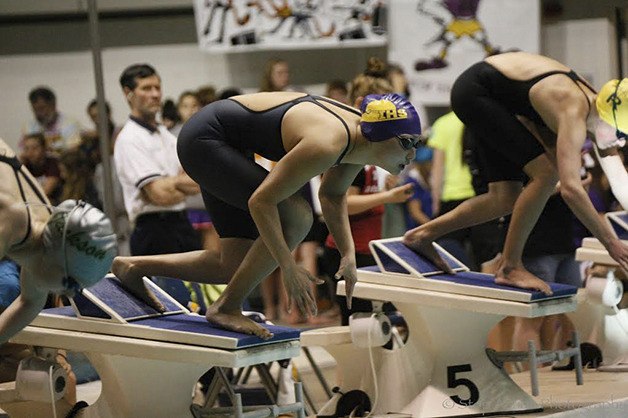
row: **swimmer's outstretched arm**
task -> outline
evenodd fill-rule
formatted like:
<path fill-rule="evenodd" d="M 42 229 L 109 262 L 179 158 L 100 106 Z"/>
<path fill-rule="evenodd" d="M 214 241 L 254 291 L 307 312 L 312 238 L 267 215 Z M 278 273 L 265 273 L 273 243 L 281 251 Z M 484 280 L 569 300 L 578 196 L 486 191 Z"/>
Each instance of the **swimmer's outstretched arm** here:
<path fill-rule="evenodd" d="M 595 152 L 599 162 L 609 182 L 613 194 L 624 210 L 628 210 L 628 174 L 616 148 L 610 148 L 606 150 L 600 150 L 594 145 Z"/>
<path fill-rule="evenodd" d="M 21 293 L 0 315 L 0 344 L 4 344 L 33 320 L 44 307 L 47 297 L 47 293 L 35 287 L 28 278 L 29 273 L 22 269 L 21 278 Z"/>
<path fill-rule="evenodd" d="M 330 168 L 323 176 L 319 193 L 319 197 L 324 218 L 329 230 L 333 236 L 341 256 L 340 268 L 336 274 L 337 279 L 344 278 L 346 285 L 347 306 L 351 307 L 352 294 L 357 278 L 354 244 L 349 224 L 346 192 L 363 166 L 347 164 L 343 164 Z"/>
<path fill-rule="evenodd" d="M 285 237 L 283 229 L 283 221 L 290 221 L 289 216 L 295 216 L 295 211 L 290 206 L 289 198 L 297 193 L 302 186 L 334 164 L 335 160 L 342 149 L 337 150 L 335 146 L 324 146 L 330 139 L 317 138 L 304 138 L 280 160 L 253 194 L 248 203 L 249 209 L 264 243 L 281 268 L 289 300 L 288 306 L 292 305 L 293 297 L 300 311 L 307 315 L 317 315 L 316 302 L 311 290 L 310 281 L 318 281 L 304 269 L 298 268 Z M 300 221 L 296 218 L 293 223 Z"/>
<path fill-rule="evenodd" d="M 558 124 L 557 149 L 557 161 L 559 176 L 561 184 L 561 195 L 572 211 L 584 225 L 605 247 L 613 259 L 617 261 L 624 270 L 628 270 L 628 246 L 622 243 L 614 233 L 609 225 L 600 218 L 582 185 L 580 177 L 581 157 L 580 152 L 586 136 L 586 126 L 584 118 L 570 118 Z"/>

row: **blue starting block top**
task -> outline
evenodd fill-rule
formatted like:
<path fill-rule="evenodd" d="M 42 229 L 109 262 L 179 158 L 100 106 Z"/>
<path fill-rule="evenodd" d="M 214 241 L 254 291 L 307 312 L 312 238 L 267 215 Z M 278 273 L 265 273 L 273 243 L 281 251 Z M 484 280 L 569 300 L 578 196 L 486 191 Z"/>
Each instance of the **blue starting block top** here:
<path fill-rule="evenodd" d="M 624 211 L 618 212 L 611 212 L 606 214 L 607 218 L 618 237 L 623 240 L 628 240 L 628 212 Z"/>
<path fill-rule="evenodd" d="M 145 279 L 145 283 L 166 308 L 165 313 L 159 313 L 143 301 L 126 291 L 115 276 L 109 274 L 95 285 L 85 290 L 72 301 L 72 307 L 45 309 L 34 323 L 39 326 L 120 336 L 204 346 L 225 349 L 239 349 L 300 339 L 300 329 L 277 326 L 265 323 L 259 323 L 274 335 L 270 340 L 264 340 L 256 336 L 226 330 L 208 322 L 204 316 L 193 314 L 150 280 Z"/>
<path fill-rule="evenodd" d="M 126 324 L 131 335 L 135 334 L 138 338 L 142 338 L 141 331 L 151 330 L 156 331 L 165 331 L 164 337 L 172 332 L 182 334 L 182 339 L 187 335 L 217 337 L 232 340 L 236 343 L 231 347 L 226 348 L 239 349 L 279 342 L 299 339 L 301 330 L 297 329 L 267 324 L 261 324 L 273 333 L 273 337 L 266 341 L 256 336 L 229 331 L 218 327 L 208 322 L 203 316 L 187 314 L 173 314 L 175 315 L 160 316 L 133 320 Z M 68 318 L 77 318 L 75 310 L 71 307 L 43 309 L 42 313 L 55 316 L 60 316 Z M 178 343 L 177 339 L 162 338 L 166 341 Z M 132 330 L 138 328 L 137 333 Z"/>
<path fill-rule="evenodd" d="M 438 268 L 430 261 L 420 255 L 405 245 L 400 238 L 394 238 L 371 241 L 370 245 L 371 251 L 379 266 L 382 271 L 395 273 L 408 274 L 420 277 L 424 277 L 442 273 L 445 273 Z M 436 250 L 452 269 L 455 272 L 469 270 L 468 267 L 458 260 L 437 244 L 433 244 Z"/>
<path fill-rule="evenodd" d="M 73 300 L 74 306 L 80 316 L 103 319 L 112 319 L 111 310 L 127 321 L 130 321 L 135 319 L 161 315 L 160 313 L 142 301 L 132 295 L 123 289 L 118 279 L 111 275 L 108 275 L 96 284 L 88 289 L 82 294 L 77 295 Z M 166 308 L 165 314 L 173 314 L 187 311 L 173 299 L 166 294 L 156 290 L 154 294 Z M 103 306 L 99 301 L 103 303 L 106 307 Z"/>
<path fill-rule="evenodd" d="M 577 287 L 556 283 L 548 283 L 554 294 L 548 296 L 538 290 L 524 289 L 517 287 L 495 283 L 495 276 L 471 271 L 462 263 L 436 244 L 435 248 L 443 258 L 454 270 L 455 274 L 447 274 L 437 268 L 433 263 L 403 244 L 399 238 L 374 241 L 370 243 L 372 252 L 379 265 L 362 268 L 360 271 L 382 273 L 396 273 L 384 276 L 378 275 L 361 275 L 360 281 L 382 284 L 392 284 L 396 286 L 474 296 L 522 302 L 537 302 L 552 299 L 570 297 L 577 293 Z"/>

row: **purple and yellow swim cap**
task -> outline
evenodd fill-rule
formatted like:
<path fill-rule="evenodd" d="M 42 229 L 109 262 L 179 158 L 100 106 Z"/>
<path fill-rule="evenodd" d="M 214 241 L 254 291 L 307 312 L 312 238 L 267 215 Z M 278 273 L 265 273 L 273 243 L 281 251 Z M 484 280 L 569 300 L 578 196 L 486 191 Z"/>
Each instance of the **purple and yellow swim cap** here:
<path fill-rule="evenodd" d="M 408 135 L 419 136 L 421 133 L 421 125 L 419 116 L 415 108 L 407 99 L 400 95 L 394 93 L 382 94 L 384 95 L 375 94 L 367 95 L 362 102 L 361 109 L 362 114 L 360 124 L 362 133 L 367 140 L 374 142 L 383 141 L 398 135 Z"/>

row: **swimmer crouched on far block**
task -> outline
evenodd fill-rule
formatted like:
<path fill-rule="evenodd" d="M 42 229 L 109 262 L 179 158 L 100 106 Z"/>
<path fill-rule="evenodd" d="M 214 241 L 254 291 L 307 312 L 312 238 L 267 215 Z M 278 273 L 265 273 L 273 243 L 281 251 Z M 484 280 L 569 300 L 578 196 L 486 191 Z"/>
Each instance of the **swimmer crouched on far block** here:
<path fill-rule="evenodd" d="M 313 217 L 309 206 L 298 190 L 313 177 L 324 172 L 319 194 L 325 220 L 343 258 L 336 277 L 343 277 L 347 284 L 347 298 L 349 304 L 357 276 L 354 246 L 349 225 L 345 193 L 358 173 L 365 164 L 377 165 L 396 175 L 415 158 L 415 149 L 421 145 L 419 116 L 410 102 L 397 94 L 371 95 L 364 97 L 360 111 L 327 98 L 296 93 L 273 92 L 237 96 L 210 104 L 193 116 L 183 127 L 178 139 L 178 155 L 184 169 L 201 187 L 205 204 L 221 238 L 221 254 L 204 251 L 155 256 L 119 257 L 114 260 L 113 271 L 127 288 L 157 308 L 163 308 L 141 281 L 142 275 L 163 275 L 197 282 L 228 283 L 226 290 L 207 311 L 208 321 L 230 330 L 257 335 L 262 338 L 273 337 L 268 330 L 242 315 L 242 303 L 252 289 L 279 265 L 288 296 L 305 315 L 316 315 L 317 309 L 310 282 L 318 280 L 296 264 L 291 252 L 302 240 L 310 229 Z M 253 152 L 278 163 L 270 173 L 254 162 Z"/>
<path fill-rule="evenodd" d="M 429 258 L 443 269 L 450 272 L 449 268 L 433 248 L 433 241 L 450 232 L 513 213 L 496 277 L 497 283 L 539 290 L 551 295 L 549 285 L 527 271 L 521 261 L 524 245 L 543 208 L 560 180 L 561 195 L 575 215 L 602 244 L 623 269 L 628 270 L 628 246 L 620 240 L 600 217 L 589 199 L 580 179 L 581 150 L 588 134 L 594 139 L 596 153 L 616 198 L 628 210 L 628 176 L 616 149 L 625 145 L 628 129 L 628 79 L 608 81 L 598 93 L 585 81 L 568 67 L 548 57 L 521 52 L 515 52 L 492 56 L 472 66 L 459 76 L 452 88 L 451 103 L 453 110 L 473 135 L 478 146 L 480 167 L 489 182 L 489 192 L 469 199 L 453 210 L 406 233 L 404 243 Z M 523 188 L 523 173 L 530 179 Z"/>
<path fill-rule="evenodd" d="M 44 306 L 49 292 L 70 297 L 85 288 L 92 286 L 106 275 L 117 252 L 117 241 L 110 221 L 100 210 L 84 202 L 68 200 L 55 207 L 50 204 L 37 181 L 19 161 L 9 146 L 0 139 L 0 192 L 0 258 L 7 257 L 21 266 L 20 281 L 20 294 L 0 315 L 0 344 L 5 343 L 34 319 Z"/>

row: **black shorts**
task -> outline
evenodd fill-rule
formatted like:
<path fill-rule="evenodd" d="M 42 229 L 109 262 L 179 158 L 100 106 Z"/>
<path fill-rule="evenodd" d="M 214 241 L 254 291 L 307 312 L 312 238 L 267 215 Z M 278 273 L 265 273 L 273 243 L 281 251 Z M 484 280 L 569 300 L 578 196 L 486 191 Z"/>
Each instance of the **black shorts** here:
<path fill-rule="evenodd" d="M 481 62 L 472 66 L 460 75 L 453 85 L 451 93 L 451 101 L 452 109 L 458 117 L 473 134 L 478 146 L 478 162 L 479 168 L 488 182 L 507 181 L 524 181 L 523 167 L 531 161 L 544 153 L 544 148 L 540 143 L 510 111 L 491 94 L 491 78 L 497 76 L 504 78 L 497 70 L 488 63 Z"/>
<path fill-rule="evenodd" d="M 179 212 L 157 212 L 140 215 L 136 220 L 134 229 L 130 238 L 130 246 L 131 254 L 135 256 L 140 255 L 152 255 L 187 252 L 202 249 L 202 244 L 200 235 L 191 225 L 184 210 Z"/>
<path fill-rule="evenodd" d="M 205 206 L 211 216 L 215 229 L 221 238 L 240 238 L 255 239 L 260 235 L 248 209 L 248 200 L 267 176 L 268 171 L 254 161 L 254 155 L 246 150 L 238 149 L 226 141 L 227 135 L 216 114 L 206 107 L 202 110 L 204 118 L 191 118 L 184 126 L 178 137 L 177 150 L 181 164 L 188 175 L 200 185 Z M 218 102 L 213 104 L 214 108 L 224 105 Z M 233 104 L 224 103 L 228 106 Z"/>

